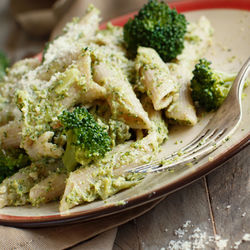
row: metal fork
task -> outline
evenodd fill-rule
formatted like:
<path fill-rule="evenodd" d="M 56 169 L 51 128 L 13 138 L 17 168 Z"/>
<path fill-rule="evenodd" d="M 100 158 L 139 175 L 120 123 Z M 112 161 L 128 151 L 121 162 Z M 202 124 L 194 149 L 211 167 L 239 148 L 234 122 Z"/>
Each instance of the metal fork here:
<path fill-rule="evenodd" d="M 227 97 L 221 106 L 212 118 L 207 125 L 201 132 L 198 136 L 187 145 L 176 152 L 172 154 L 167 157 L 154 162 L 147 164 L 143 165 L 128 171 L 137 173 L 142 172 L 147 172 L 149 173 L 156 172 L 171 168 L 176 167 L 180 165 L 188 165 L 204 157 L 219 147 L 222 143 L 228 139 L 230 135 L 234 132 L 240 123 L 242 116 L 242 106 L 241 99 L 244 83 L 250 68 L 250 56 L 242 67 L 237 76 L 229 92 Z"/>

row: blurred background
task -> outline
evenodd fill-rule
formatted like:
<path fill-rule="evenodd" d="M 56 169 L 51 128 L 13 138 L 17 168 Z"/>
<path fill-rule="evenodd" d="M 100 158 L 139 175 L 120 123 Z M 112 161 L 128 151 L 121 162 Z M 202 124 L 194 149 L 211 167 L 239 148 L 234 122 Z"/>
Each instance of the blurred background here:
<path fill-rule="evenodd" d="M 42 50 L 46 41 L 50 39 L 52 33 L 57 33 L 61 30 L 65 23 L 71 20 L 73 16 L 80 16 L 84 14 L 87 7 L 91 3 L 101 10 L 102 20 L 106 21 L 110 19 L 138 9 L 148 0 L 0 0 L 0 22 L 1 26 L 0 41 L 0 50 L 5 52 L 10 59 L 11 63 L 22 58 L 32 56 Z"/>

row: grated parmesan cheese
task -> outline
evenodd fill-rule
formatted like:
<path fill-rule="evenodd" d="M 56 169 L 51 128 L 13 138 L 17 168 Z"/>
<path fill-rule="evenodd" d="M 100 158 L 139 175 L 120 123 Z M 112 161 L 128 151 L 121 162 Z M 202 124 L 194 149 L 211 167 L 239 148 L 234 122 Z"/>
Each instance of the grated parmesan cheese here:
<path fill-rule="evenodd" d="M 234 249 L 238 249 L 240 245 L 242 242 L 242 240 L 241 240 L 234 242 L 233 250 Z"/>
<path fill-rule="evenodd" d="M 244 234 L 244 236 L 242 238 L 243 241 L 248 241 L 249 243 L 250 239 L 250 233 L 248 233 Z"/>
<path fill-rule="evenodd" d="M 223 239 L 218 235 L 214 236 L 210 236 L 204 231 L 203 231 L 198 227 L 197 227 L 193 229 L 193 226 L 190 220 L 188 220 L 179 228 L 175 230 L 174 231 L 174 235 L 178 237 L 177 238 L 176 240 L 170 240 L 166 249 L 173 250 L 188 250 L 205 249 L 211 246 L 211 243 L 212 244 L 218 248 L 216 249 L 222 250 L 226 248 L 228 240 L 227 239 Z"/>
<path fill-rule="evenodd" d="M 246 212 L 242 213 L 241 217 L 245 217 L 246 216 Z"/>
<path fill-rule="evenodd" d="M 228 239 L 221 239 L 221 236 L 217 235 L 215 237 L 215 243 L 219 250 L 222 250 L 226 248 L 227 246 Z"/>
<path fill-rule="evenodd" d="M 190 229 L 194 227 L 193 226 L 190 220 L 188 220 L 179 228 L 175 230 L 174 231 L 174 235 L 178 237 L 175 241 L 174 239 L 169 241 L 167 248 L 163 247 L 160 249 L 163 250 L 167 249 L 172 250 L 185 250 L 206 249 L 212 247 L 217 249 L 220 250 L 229 249 L 228 244 L 229 239 L 222 239 L 221 236 L 217 235 L 213 236 L 209 236 L 205 231 L 203 231 L 198 227 L 194 229 L 191 232 Z M 238 249 L 240 245 L 244 242 L 249 242 L 250 240 L 250 233 L 247 233 L 243 235 L 242 239 L 239 240 L 234 242 L 233 246 L 229 247 L 232 249 Z M 165 233 L 169 230 L 165 229 Z"/>

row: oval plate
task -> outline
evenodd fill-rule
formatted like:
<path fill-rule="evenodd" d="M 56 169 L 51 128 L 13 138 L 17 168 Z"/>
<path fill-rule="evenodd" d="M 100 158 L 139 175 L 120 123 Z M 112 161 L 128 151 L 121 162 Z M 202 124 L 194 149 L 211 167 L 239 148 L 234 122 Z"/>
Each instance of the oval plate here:
<path fill-rule="evenodd" d="M 132 188 L 119 193 L 104 201 L 98 201 L 76 207 L 64 214 L 58 213 L 58 203 L 49 203 L 38 208 L 34 208 L 30 206 L 18 207 L 6 207 L 0 210 L 0 223 L 6 225 L 21 227 L 45 227 L 90 220 L 117 213 L 140 206 L 152 201 L 183 187 L 213 170 L 230 157 L 237 153 L 245 146 L 249 144 L 250 138 L 250 131 L 249 127 L 250 121 L 250 86 L 245 91 L 246 96 L 243 100 L 243 119 L 238 129 L 230 139 L 218 149 L 212 153 L 209 157 L 205 158 L 196 165 L 176 170 L 173 172 L 164 172 L 147 176 L 144 181 Z M 241 66 L 248 56 L 250 41 L 250 31 L 249 27 L 250 19 L 250 2 L 247 0 L 212 0 L 208 1 L 198 0 L 190 0 L 188 1 L 182 1 L 170 4 L 171 7 L 175 7 L 179 12 L 184 12 L 188 20 L 194 21 L 203 15 L 207 16 L 215 29 L 213 46 L 207 52 L 205 57 L 212 61 L 215 68 L 221 69 L 230 72 L 239 70 Z M 196 126 L 191 128 L 178 126 L 173 128 L 170 132 L 169 139 L 165 145 L 159 157 L 169 154 L 177 150 L 186 144 L 199 133 L 211 117 L 209 114 L 199 122 Z M 112 24 L 121 26 L 125 24 L 135 13 L 130 14 L 111 20 Z M 101 28 L 105 27 L 104 23 Z"/>

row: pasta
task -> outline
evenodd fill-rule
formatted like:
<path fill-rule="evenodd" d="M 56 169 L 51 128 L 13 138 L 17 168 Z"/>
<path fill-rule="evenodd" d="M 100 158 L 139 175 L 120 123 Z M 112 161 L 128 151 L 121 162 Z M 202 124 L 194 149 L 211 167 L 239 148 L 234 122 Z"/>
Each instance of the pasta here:
<path fill-rule="evenodd" d="M 197 124 L 197 118 L 196 113 L 190 94 L 189 88 L 190 80 L 192 77 L 192 71 L 197 61 L 204 53 L 209 46 L 210 46 L 213 33 L 213 30 L 208 19 L 203 16 L 199 19 L 197 23 L 191 23 L 188 28 L 188 32 L 186 36 L 185 46 L 183 52 L 177 57 L 178 61 L 176 68 L 176 73 L 179 84 L 179 89 L 178 93 L 173 96 L 173 101 L 169 107 L 165 111 L 166 117 L 179 123 L 193 125 Z"/>
<path fill-rule="evenodd" d="M 141 175 L 129 176 L 124 172 L 127 170 L 134 167 L 152 160 L 155 158 L 162 142 L 167 138 L 167 128 L 165 123 L 161 116 L 160 112 L 153 110 L 151 103 L 145 103 L 145 105 L 149 114 L 151 122 L 151 126 L 146 137 L 139 139 L 135 142 L 128 141 L 126 144 L 122 144 L 116 147 L 103 158 L 101 162 L 97 163 L 97 165 L 92 165 L 88 167 L 81 168 L 71 173 L 66 183 L 66 187 L 60 205 L 60 211 L 65 211 L 72 207 L 80 204 L 84 202 L 90 202 L 98 198 L 105 199 L 121 190 L 132 186 L 138 183 L 141 179 Z M 105 167 L 99 167 L 103 165 Z"/>
<path fill-rule="evenodd" d="M 63 34 L 50 43 L 44 52 L 42 62 L 35 58 L 22 60 L 12 66 L 0 87 L 0 108 L 0 148 L 4 153 L 17 149 L 23 150 L 30 160 L 29 165 L 20 169 L 13 175 L 6 178 L 0 185 L 0 207 L 30 204 L 37 206 L 55 200 L 60 200 L 59 211 L 64 212 L 75 206 L 99 199 L 105 199 L 118 192 L 136 185 L 144 179 L 145 174 L 129 173 L 127 170 L 156 159 L 162 145 L 168 138 L 168 120 L 193 125 L 198 121 L 189 91 L 189 83 L 192 77 L 192 68 L 211 42 L 212 29 L 208 20 L 204 16 L 196 23 L 189 23 L 183 52 L 172 63 L 165 63 L 154 49 L 139 46 L 136 59 L 129 58 L 123 39 L 123 28 L 109 25 L 103 30 L 98 29 L 100 19 L 98 10 L 91 5 L 83 19 L 76 18 L 65 27 Z M 97 142 L 107 143 L 107 152 L 92 152 L 89 144 Z M 76 140 L 76 135 L 82 127 L 83 120 L 88 118 L 85 132 Z M 68 115 L 68 124 L 64 120 L 63 115 Z M 96 134 L 91 134 L 91 129 L 95 129 Z M 85 140 L 87 145 L 79 146 Z M 64 159 L 68 153 L 71 158 Z M 71 167 L 66 167 L 70 161 Z"/>
<path fill-rule="evenodd" d="M 9 123 L 0 127 L 0 136 L 1 148 L 6 149 L 13 148 L 17 148 L 20 146 L 21 138 L 21 123 L 19 122 L 10 121 Z"/>
<path fill-rule="evenodd" d="M 139 80 L 144 86 L 146 90 L 148 95 L 151 99 L 155 110 L 160 110 L 168 107 L 173 100 L 173 96 L 178 90 L 177 80 L 175 76 L 171 71 L 171 67 L 174 67 L 174 64 L 166 65 L 162 60 L 158 54 L 154 49 L 141 47 L 138 50 L 136 61 L 136 67 Z"/>
<path fill-rule="evenodd" d="M 32 204 L 32 205 L 36 206 L 42 203 L 46 203 L 50 201 L 54 200 L 58 198 L 63 194 L 65 187 L 65 183 L 67 176 L 65 173 L 60 173 L 52 172 L 49 176 L 33 186 L 30 190 L 29 193 L 29 199 Z"/>
<path fill-rule="evenodd" d="M 114 69 L 108 65 L 104 63 L 100 63 L 94 67 L 94 78 L 97 82 L 102 83 L 105 88 L 107 92 L 107 100 L 110 106 L 112 113 L 116 119 L 124 121 L 127 124 L 132 128 L 139 129 L 146 129 L 150 127 L 150 122 L 147 113 L 144 111 L 140 102 L 137 98 L 130 84 L 127 79 L 123 77 L 122 73 L 118 69 Z"/>
<path fill-rule="evenodd" d="M 23 205 L 29 203 L 29 193 L 32 187 L 37 183 L 49 176 L 50 173 L 57 171 L 60 167 L 61 162 L 45 162 L 46 164 L 37 162 L 30 165 L 22 169 L 11 177 L 7 178 L 1 183 L 0 188 L 0 208 L 5 206 L 16 205 L 14 206 Z"/>

